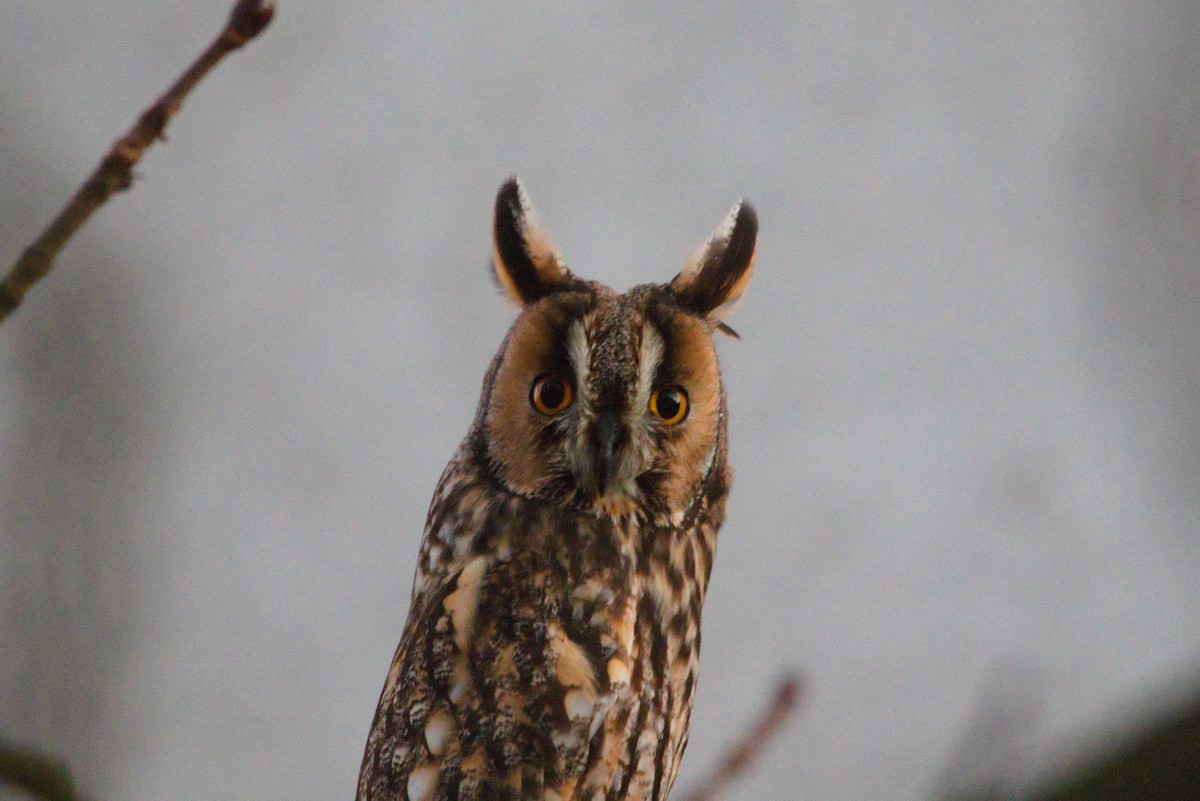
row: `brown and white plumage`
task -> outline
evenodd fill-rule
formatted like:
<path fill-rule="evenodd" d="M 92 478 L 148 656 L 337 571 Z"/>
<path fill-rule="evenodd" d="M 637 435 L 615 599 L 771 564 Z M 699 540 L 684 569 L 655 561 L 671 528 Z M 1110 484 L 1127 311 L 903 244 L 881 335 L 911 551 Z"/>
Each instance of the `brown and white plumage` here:
<path fill-rule="evenodd" d="M 701 610 L 731 478 L 726 456 L 726 408 L 712 337 L 743 291 L 752 271 L 757 222 L 751 206 L 741 201 L 693 260 L 668 284 L 639 286 L 623 294 L 573 276 L 534 221 L 525 193 L 515 178 L 501 189 L 496 206 L 494 263 L 497 281 L 522 310 L 488 370 L 473 427 L 441 478 L 429 510 L 408 621 L 387 678 L 369 735 L 358 784 L 358 798 L 427 801 L 511 799 L 546 801 L 662 801 L 671 787 L 685 746 L 698 671 Z"/>

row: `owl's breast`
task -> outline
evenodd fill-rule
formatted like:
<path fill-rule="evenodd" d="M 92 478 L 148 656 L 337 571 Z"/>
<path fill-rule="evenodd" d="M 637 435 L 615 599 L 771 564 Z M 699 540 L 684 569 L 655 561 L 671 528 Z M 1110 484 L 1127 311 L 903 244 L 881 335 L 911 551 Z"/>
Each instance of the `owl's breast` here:
<path fill-rule="evenodd" d="M 700 612 L 717 528 L 704 522 L 690 530 L 643 528 L 635 518 L 623 520 L 573 513 L 545 503 L 494 492 L 447 471 L 431 509 L 409 619 L 382 696 L 365 757 L 360 791 L 364 797 L 382 797 L 403 787 L 410 801 L 485 798 L 492 788 L 518 789 L 518 799 L 664 799 L 673 781 L 687 737 L 698 663 Z"/>

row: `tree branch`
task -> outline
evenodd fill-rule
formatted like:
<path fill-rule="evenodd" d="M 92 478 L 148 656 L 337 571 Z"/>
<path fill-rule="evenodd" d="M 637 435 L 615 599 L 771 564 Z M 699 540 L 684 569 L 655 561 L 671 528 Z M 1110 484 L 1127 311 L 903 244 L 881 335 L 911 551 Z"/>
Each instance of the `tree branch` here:
<path fill-rule="evenodd" d="M 684 795 L 682 801 L 716 801 L 721 793 L 731 782 L 742 774 L 766 748 L 795 709 L 803 694 L 802 681 L 795 675 L 785 675 L 779 682 L 770 705 L 761 713 L 754 723 L 732 747 L 728 749 L 713 771 L 694 789 Z"/>
<path fill-rule="evenodd" d="M 163 138 L 166 126 L 195 85 L 229 53 L 241 47 L 264 30 L 274 14 L 274 0 L 237 0 L 223 30 L 164 94 L 145 110 L 130 130 L 117 140 L 70 201 L 32 244 L 28 246 L 0 284 L 0 324 L 18 306 L 35 283 L 48 273 L 58 252 L 82 225 L 112 194 L 129 188 L 132 183 L 132 169 L 155 141 Z"/>

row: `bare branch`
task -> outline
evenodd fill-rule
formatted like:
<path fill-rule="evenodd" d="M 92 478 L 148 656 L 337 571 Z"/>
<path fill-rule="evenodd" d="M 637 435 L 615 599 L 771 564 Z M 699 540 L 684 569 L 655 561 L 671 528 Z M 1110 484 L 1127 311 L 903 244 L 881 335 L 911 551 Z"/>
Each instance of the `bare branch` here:
<path fill-rule="evenodd" d="M 721 793 L 731 782 L 742 774 L 766 748 L 794 711 L 803 694 L 802 681 L 796 675 L 786 675 L 779 682 L 770 705 L 766 707 L 753 724 L 725 754 L 716 767 L 697 787 L 683 797 L 683 801 L 716 801 Z"/>
<path fill-rule="evenodd" d="M 112 194 L 129 188 L 132 183 L 132 169 L 155 141 L 164 137 L 165 128 L 195 85 L 229 53 L 243 46 L 266 28 L 274 14 L 274 0 L 237 0 L 223 30 L 165 93 L 143 112 L 132 128 L 114 143 L 91 175 L 77 191 L 70 201 L 32 244 L 28 246 L 0 284 L 0 324 L 18 306 L 35 283 L 48 273 L 58 252 L 82 225 Z"/>

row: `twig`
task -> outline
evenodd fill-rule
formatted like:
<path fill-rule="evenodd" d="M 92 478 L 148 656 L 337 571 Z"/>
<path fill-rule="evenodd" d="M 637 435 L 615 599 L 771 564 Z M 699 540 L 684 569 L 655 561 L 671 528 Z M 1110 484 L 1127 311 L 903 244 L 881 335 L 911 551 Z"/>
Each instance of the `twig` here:
<path fill-rule="evenodd" d="M 771 703 L 756 720 L 751 728 L 729 749 L 713 771 L 695 788 L 683 797 L 683 801 L 716 801 L 722 791 L 735 779 L 744 772 L 765 749 L 795 709 L 802 696 L 802 681 L 794 675 L 787 675 L 780 680 Z"/>
<path fill-rule="evenodd" d="M 65 764 L 60 761 L 32 749 L 22 747 L 0 739 L 0 786 L 6 785 L 18 788 L 34 798 L 50 801 L 82 801 L 83 797 L 76 792 L 73 781 Z"/>
<path fill-rule="evenodd" d="M 164 94 L 145 110 L 131 129 L 114 143 L 91 175 L 57 216 L 25 250 L 0 285 L 0 323 L 22 302 L 34 284 L 48 273 L 57 254 L 83 223 L 115 192 L 128 189 L 133 182 L 132 170 L 148 147 L 163 136 L 166 126 L 196 84 L 229 53 L 241 47 L 262 32 L 271 21 L 274 11 L 274 0 L 237 0 L 224 29 Z"/>

